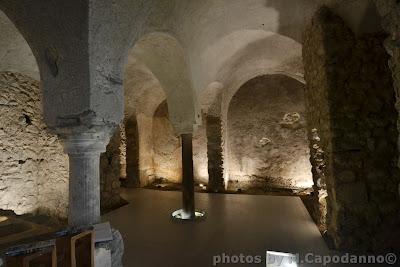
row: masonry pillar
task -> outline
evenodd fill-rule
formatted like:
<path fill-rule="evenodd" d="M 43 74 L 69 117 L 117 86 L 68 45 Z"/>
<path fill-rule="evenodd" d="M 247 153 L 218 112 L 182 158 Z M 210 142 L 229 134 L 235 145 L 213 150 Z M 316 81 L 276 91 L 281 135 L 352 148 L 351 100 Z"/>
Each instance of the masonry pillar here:
<path fill-rule="evenodd" d="M 398 189 L 399 179 L 398 169 L 395 163 L 398 159 L 397 141 L 398 136 L 397 121 L 398 114 L 395 108 L 396 96 L 392 86 L 391 72 L 387 64 L 388 57 L 382 44 L 386 35 L 379 32 L 356 36 L 342 19 L 326 6 L 317 11 L 304 35 L 303 52 L 306 86 L 308 125 L 311 134 L 313 174 L 316 182 L 316 200 L 321 201 L 326 186 L 326 218 L 327 233 L 337 249 L 377 252 L 392 250 L 398 246 L 398 231 L 400 206 Z M 322 208 L 325 203 L 315 203 Z"/>
<path fill-rule="evenodd" d="M 109 135 L 103 130 L 98 132 L 91 132 L 75 133 L 61 136 L 64 146 L 64 151 L 69 155 L 69 210 L 68 221 L 70 226 L 83 226 L 95 224 L 101 222 L 100 205 L 100 165 L 100 154 L 106 151 L 106 146 L 109 140 Z"/>
<path fill-rule="evenodd" d="M 193 161 L 193 152 L 192 137 L 192 133 L 188 134 L 181 134 L 182 148 L 182 183 L 183 205 L 183 214 L 182 212 L 183 219 L 190 219 L 195 218 L 195 211 L 194 188 L 194 184 Z"/>
<path fill-rule="evenodd" d="M 125 125 L 126 137 L 126 182 L 123 184 L 127 187 L 139 187 L 141 186 L 139 170 L 139 145 L 138 124 L 135 116 L 133 116 L 127 120 Z"/>
<path fill-rule="evenodd" d="M 222 132 L 222 123 L 220 117 L 212 116 L 208 115 L 206 118 L 207 147 L 208 167 L 209 180 L 208 189 L 211 192 L 219 192 L 224 191 L 223 164 L 223 155 Z"/>
<path fill-rule="evenodd" d="M 153 147 L 153 133 L 152 135 L 153 127 L 153 118 L 148 116 L 144 114 L 137 114 L 137 124 L 138 130 L 137 134 L 138 138 L 138 171 L 140 186 L 146 186 L 150 184 L 154 181 L 154 165 L 153 158 L 154 154 Z"/>

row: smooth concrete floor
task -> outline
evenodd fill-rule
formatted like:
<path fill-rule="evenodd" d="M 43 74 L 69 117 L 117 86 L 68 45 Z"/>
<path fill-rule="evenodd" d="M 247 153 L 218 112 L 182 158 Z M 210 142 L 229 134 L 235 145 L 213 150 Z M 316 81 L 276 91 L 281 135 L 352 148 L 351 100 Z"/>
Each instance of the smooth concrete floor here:
<path fill-rule="evenodd" d="M 181 208 L 181 192 L 161 191 L 145 189 L 131 189 L 123 191 L 123 197 L 131 203 L 106 215 L 102 218 L 111 222 L 112 226 L 120 231 L 124 239 L 125 246 L 124 267 L 197 267 L 213 266 L 214 257 L 222 254 L 231 255 L 262 256 L 262 264 L 220 264 L 216 266 L 266 266 L 265 257 L 267 250 L 292 253 L 315 253 L 321 255 L 328 255 L 329 251 L 316 226 L 309 215 L 300 198 L 296 197 L 255 195 L 217 194 L 196 193 L 196 206 L 207 213 L 205 220 L 197 222 L 178 223 L 171 220 L 171 213 L 175 210 Z M 320 264 L 304 264 L 298 266 L 323 266 Z"/>

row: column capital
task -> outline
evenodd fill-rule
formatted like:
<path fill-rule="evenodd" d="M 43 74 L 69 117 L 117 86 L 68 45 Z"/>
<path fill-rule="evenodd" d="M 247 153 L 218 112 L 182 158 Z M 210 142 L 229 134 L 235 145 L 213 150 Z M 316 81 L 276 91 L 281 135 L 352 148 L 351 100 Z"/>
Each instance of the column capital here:
<path fill-rule="evenodd" d="M 62 141 L 65 153 L 69 154 L 71 156 L 75 155 L 96 154 L 100 154 L 106 151 L 106 147 L 109 142 L 112 133 L 113 127 L 105 126 L 97 126 L 89 129 L 79 128 L 74 127 L 74 128 L 65 127 L 67 128 L 58 128 L 54 130 L 58 135 Z"/>

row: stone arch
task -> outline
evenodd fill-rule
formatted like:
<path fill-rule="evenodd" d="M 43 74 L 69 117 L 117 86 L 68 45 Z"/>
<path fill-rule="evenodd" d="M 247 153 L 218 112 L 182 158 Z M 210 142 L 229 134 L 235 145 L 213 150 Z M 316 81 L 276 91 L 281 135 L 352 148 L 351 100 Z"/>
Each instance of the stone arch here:
<path fill-rule="evenodd" d="M 48 132 L 47 127 L 44 123 L 42 102 L 43 93 L 40 87 L 40 73 L 34 52 L 25 38 L 13 22 L 0 10 L 0 32 L 3 37 L 0 42 L 0 108 L 1 112 L 0 125 L 2 155 L 0 161 L 0 182 L 1 186 L 0 209 L 11 210 L 17 214 L 34 213 L 40 213 L 64 219 L 67 215 L 68 191 L 68 159 L 64 153 L 61 143 L 57 136 Z"/>
<path fill-rule="evenodd" d="M 16 137 L 14 146 L 16 150 L 21 149 L 20 144 L 26 148 L 18 152 L 20 164 L 16 165 L 23 169 L 23 177 L 16 177 L 21 180 L 28 179 L 29 184 L 33 184 L 32 188 L 36 188 L 35 194 L 24 189 L 19 193 L 37 197 L 36 201 L 29 197 L 22 197 L 32 203 L 30 209 L 23 201 L 18 199 L 18 208 L 11 203 L 3 203 L 2 208 L 13 208 L 17 213 L 37 211 L 63 218 L 66 217 L 68 199 L 68 160 L 63 151 L 60 140 L 55 134 L 47 132 L 47 128 L 44 123 L 43 104 L 43 92 L 39 88 L 39 82 L 40 78 L 39 69 L 36 59 L 29 45 L 17 29 L 4 13 L 0 11 L 0 27 L 3 37 L 0 43 L 0 70 L 2 74 L 2 89 L 7 88 L 9 82 L 14 81 L 18 88 L 4 93 L 4 101 L 16 101 L 17 106 L 5 106 L 4 114 L 25 112 L 26 130 L 21 123 L 21 133 L 16 136 L 12 135 L 8 138 Z M 101 195 L 102 211 L 119 206 L 119 174 L 116 147 L 118 136 L 114 134 L 107 148 L 107 153 L 102 154 L 101 161 Z M 42 149 L 33 143 L 21 140 L 22 136 L 27 139 L 32 140 L 38 139 Z M 19 98 L 26 98 L 22 92 L 26 92 L 29 96 L 24 104 Z M 4 123 L 9 127 L 10 117 L 4 116 Z M 4 172 L 8 172 L 11 165 L 5 164 Z M 14 186 L 8 186 L 8 190 L 12 191 Z M 47 136 L 49 143 L 42 140 Z M 9 163 L 13 160 L 18 161 L 11 156 Z M 6 193 L 3 200 L 7 199 Z M 5 180 L 3 184 L 9 184 Z M 49 158 L 54 159 L 49 162 Z M 59 166 L 54 166 L 53 162 Z"/>
<path fill-rule="evenodd" d="M 304 84 L 285 75 L 276 74 L 259 76 L 249 80 L 240 87 L 230 101 L 227 116 L 225 146 L 229 153 L 225 154 L 226 169 L 230 189 L 254 189 L 261 186 L 268 190 L 305 190 L 312 186 L 311 166 L 309 162 L 309 145 L 307 139 L 304 88 Z M 247 119 L 242 118 L 246 113 Z M 245 160 L 251 158 L 251 162 Z"/>
<path fill-rule="evenodd" d="M 38 81 L 40 80 L 40 76 L 38 66 L 34 55 L 29 45 L 23 36 L 19 31 L 14 25 L 12 21 L 0 10 L 0 32 L 3 37 L 0 41 L 0 71 L 6 71 L 10 72 L 19 73 L 30 77 Z"/>
<path fill-rule="evenodd" d="M 63 152 L 61 143 L 57 136 L 47 132 L 47 128 L 43 121 L 42 97 L 39 83 L 30 77 L 20 74 L 9 72 L 0 72 L 0 124 L 1 146 L 0 167 L 0 209 L 11 210 L 18 214 L 33 213 L 39 213 L 62 218 L 67 217 L 68 195 L 68 158 Z"/>
<path fill-rule="evenodd" d="M 143 35 L 139 38 L 131 50 L 128 57 L 125 76 L 125 117 L 130 118 L 134 113 L 137 119 L 139 135 L 139 151 L 144 151 L 139 153 L 139 170 L 140 183 L 135 183 L 138 185 L 147 185 L 154 175 L 153 149 L 149 136 L 152 136 L 152 127 L 153 115 L 161 102 L 166 99 L 168 106 L 169 119 L 174 127 L 175 134 L 180 134 L 193 131 L 193 127 L 199 122 L 200 118 L 197 109 L 197 97 L 194 91 L 191 83 L 190 70 L 184 50 L 176 38 L 169 34 L 160 32 L 154 32 Z"/>
<path fill-rule="evenodd" d="M 292 39 L 279 34 L 262 30 L 241 30 L 243 31 L 234 32 L 219 41 L 219 45 L 209 49 L 208 54 L 211 55 L 216 53 L 221 49 L 228 45 L 227 53 L 230 55 L 223 58 L 213 72 L 209 74 L 209 78 L 212 82 L 201 92 L 202 107 L 210 117 L 208 121 L 211 123 L 209 129 L 214 129 L 214 135 L 220 136 L 220 145 L 208 147 L 215 152 L 214 162 L 222 162 L 222 166 L 214 165 L 214 170 L 209 169 L 209 173 L 219 173 L 223 172 L 223 180 L 227 182 L 227 175 L 228 163 L 226 159 L 221 158 L 228 154 L 226 143 L 226 127 L 227 113 L 230 100 L 242 84 L 254 77 L 265 74 L 285 74 L 301 81 L 303 73 L 301 55 L 301 44 Z M 228 47 L 231 40 L 237 40 L 239 45 L 235 47 Z M 212 100 L 204 101 L 208 96 L 212 96 Z M 213 166 L 209 160 L 209 167 Z M 212 157 L 213 152 L 208 156 Z M 219 181 L 221 178 L 215 178 Z M 209 141 L 215 143 L 215 141 Z"/>
<path fill-rule="evenodd" d="M 128 58 L 135 58 L 148 68 L 158 80 L 165 93 L 169 109 L 169 116 L 171 121 L 174 126 L 175 130 L 178 134 L 192 132 L 194 126 L 199 122 L 200 118 L 197 106 L 197 96 L 193 88 L 190 68 L 185 50 L 181 45 L 178 40 L 168 33 L 154 32 L 141 37 L 135 44 Z"/>
<path fill-rule="evenodd" d="M 164 90 L 158 79 L 148 67 L 131 54 L 125 71 L 124 86 L 125 118 L 123 124 L 125 125 L 124 129 L 125 133 L 125 152 L 126 156 L 122 156 L 122 161 L 126 162 L 126 170 L 132 170 L 128 172 L 124 184 L 135 186 L 145 186 L 149 184 L 154 174 L 152 137 L 153 119 L 154 112 L 160 104 L 167 98 Z M 137 153 L 137 160 L 126 160 L 129 152 L 131 158 L 135 159 Z M 127 122 L 131 126 L 126 127 Z M 137 140 L 132 140 L 132 138 L 137 138 Z"/>

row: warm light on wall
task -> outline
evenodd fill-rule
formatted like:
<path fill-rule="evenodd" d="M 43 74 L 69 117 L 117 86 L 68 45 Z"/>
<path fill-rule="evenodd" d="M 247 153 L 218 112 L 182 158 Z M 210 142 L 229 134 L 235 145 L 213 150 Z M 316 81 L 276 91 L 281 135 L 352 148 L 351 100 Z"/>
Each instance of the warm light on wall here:
<path fill-rule="evenodd" d="M 290 187 L 297 188 L 309 188 L 313 186 L 313 182 L 311 170 L 311 165 L 309 160 L 306 156 L 298 159 L 298 161 L 286 166 L 280 173 L 281 177 L 276 177 L 287 183 Z M 229 166 L 230 168 L 227 173 L 227 177 L 226 181 L 237 181 L 240 183 L 248 183 L 254 181 L 255 177 L 251 174 L 257 173 L 257 168 L 253 166 L 255 161 L 254 159 L 247 158 L 249 159 L 241 160 L 242 165 L 238 164 L 239 161 L 231 161 Z"/>
<path fill-rule="evenodd" d="M 194 158 L 194 166 L 195 178 L 198 182 L 207 183 L 208 181 L 208 169 L 207 162 L 203 162 Z"/>
<path fill-rule="evenodd" d="M 311 165 L 309 159 L 310 158 L 302 157 L 297 161 L 291 165 L 287 166 L 286 170 L 284 173 L 284 177 L 291 177 L 293 186 L 301 188 L 309 188 L 313 186 L 313 182 L 311 170 Z"/>

